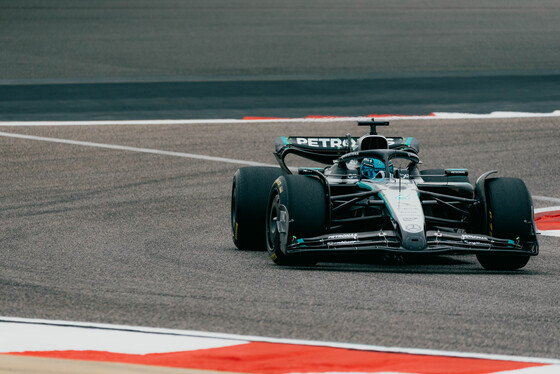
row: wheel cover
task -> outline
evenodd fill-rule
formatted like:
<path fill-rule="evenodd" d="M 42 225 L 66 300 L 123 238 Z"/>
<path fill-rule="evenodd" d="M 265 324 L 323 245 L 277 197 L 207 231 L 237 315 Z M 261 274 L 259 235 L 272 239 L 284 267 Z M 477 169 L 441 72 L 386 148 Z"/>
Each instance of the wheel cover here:
<path fill-rule="evenodd" d="M 289 219 L 289 214 L 287 208 L 280 201 L 280 197 L 277 193 L 271 203 L 269 216 L 267 220 L 267 246 L 269 251 L 272 252 L 279 248 L 284 253 L 288 241 Z"/>

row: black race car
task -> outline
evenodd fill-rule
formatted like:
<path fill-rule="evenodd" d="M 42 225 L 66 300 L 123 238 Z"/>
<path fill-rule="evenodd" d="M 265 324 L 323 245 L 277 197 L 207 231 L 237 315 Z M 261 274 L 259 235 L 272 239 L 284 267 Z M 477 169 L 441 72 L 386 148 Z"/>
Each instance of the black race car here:
<path fill-rule="evenodd" d="M 231 221 L 234 243 L 241 250 L 267 250 L 273 261 L 280 265 L 311 265 L 335 255 L 372 255 L 381 253 L 397 255 L 475 254 L 483 268 L 497 270 L 512 270 L 524 267 L 531 257 L 538 254 L 537 230 L 534 222 L 532 199 L 523 181 L 516 178 L 498 178 L 492 175 L 498 171 L 489 171 L 480 176 L 474 185 L 469 182 L 467 169 L 437 169 L 419 170 L 419 144 L 415 138 L 385 137 L 377 134 L 377 127 L 390 124 L 371 120 L 357 123 L 370 126 L 370 133 L 361 137 L 317 137 L 295 136 L 276 138 L 276 157 L 280 167 L 245 167 L 238 170 L 233 177 L 231 208 Z M 290 153 L 327 166 L 299 168 L 296 175 L 286 164 L 285 159 Z"/>

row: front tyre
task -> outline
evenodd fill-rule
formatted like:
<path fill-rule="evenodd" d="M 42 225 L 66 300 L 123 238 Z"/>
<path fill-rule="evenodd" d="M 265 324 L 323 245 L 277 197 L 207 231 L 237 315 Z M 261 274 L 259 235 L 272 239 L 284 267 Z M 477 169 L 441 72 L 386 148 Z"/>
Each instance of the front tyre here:
<path fill-rule="evenodd" d="M 533 240 L 534 235 L 532 231 L 533 213 L 532 200 L 528 190 L 525 184 L 521 179 L 515 178 L 495 178 L 487 180 L 486 185 L 488 212 L 488 224 L 487 231 L 488 235 L 499 238 L 519 241 L 523 244 Z M 518 255 L 477 254 L 477 258 L 480 264 L 485 268 L 491 270 L 514 270 L 522 268 L 528 263 L 530 256 L 522 254 Z"/>
<path fill-rule="evenodd" d="M 322 183 L 317 178 L 297 175 L 285 175 L 276 179 L 270 192 L 266 220 L 266 243 L 268 252 L 272 260 L 278 265 L 309 266 L 316 264 L 317 260 L 314 256 L 305 254 L 293 255 L 286 255 L 286 248 L 294 239 L 317 236 L 325 233 L 327 212 L 328 208 L 325 191 Z"/>
<path fill-rule="evenodd" d="M 284 174 L 283 170 L 278 167 L 245 167 L 239 169 L 235 174 L 233 179 L 231 201 L 231 222 L 233 241 L 237 248 L 243 250 L 266 250 L 265 234 L 263 229 L 263 225 L 265 221 L 268 199 L 270 188 L 275 179 Z"/>

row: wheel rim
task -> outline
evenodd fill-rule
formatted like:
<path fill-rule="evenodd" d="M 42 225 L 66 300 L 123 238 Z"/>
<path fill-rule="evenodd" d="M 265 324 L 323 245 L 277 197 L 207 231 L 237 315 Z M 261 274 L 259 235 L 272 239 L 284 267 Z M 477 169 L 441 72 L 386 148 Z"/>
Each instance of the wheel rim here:
<path fill-rule="evenodd" d="M 266 233 L 267 239 L 267 249 L 272 253 L 278 249 L 284 251 L 286 247 L 289 228 L 289 216 L 287 208 L 281 203 L 279 194 L 276 194 L 272 199 L 269 212 L 267 219 Z"/>
<path fill-rule="evenodd" d="M 271 202 L 269 215 L 267 221 L 267 246 L 269 251 L 273 251 L 277 246 L 279 242 L 278 221 L 279 208 L 280 198 L 278 194 L 276 194 Z"/>

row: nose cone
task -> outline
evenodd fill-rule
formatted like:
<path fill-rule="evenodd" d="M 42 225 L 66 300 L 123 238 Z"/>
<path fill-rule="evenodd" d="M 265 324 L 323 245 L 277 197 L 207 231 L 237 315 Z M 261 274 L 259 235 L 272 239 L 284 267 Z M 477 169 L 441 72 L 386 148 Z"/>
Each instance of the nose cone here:
<path fill-rule="evenodd" d="M 405 233 L 402 244 L 404 248 L 409 250 L 416 251 L 424 250 L 427 246 L 427 242 L 423 231 L 418 233 Z"/>

